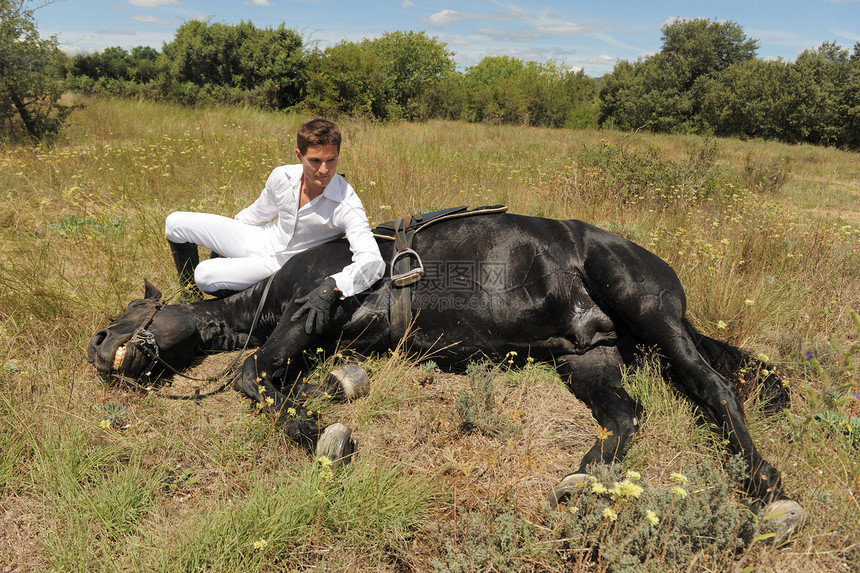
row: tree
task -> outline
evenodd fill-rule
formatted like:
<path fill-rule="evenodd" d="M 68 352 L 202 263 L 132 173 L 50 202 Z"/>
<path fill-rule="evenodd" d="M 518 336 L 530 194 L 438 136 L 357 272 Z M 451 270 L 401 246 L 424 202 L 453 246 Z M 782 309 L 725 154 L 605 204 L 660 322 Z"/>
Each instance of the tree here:
<path fill-rule="evenodd" d="M 852 54 L 850 59 L 851 63 L 851 73 L 849 78 L 844 87 L 843 94 L 843 104 L 845 108 L 844 127 L 845 125 L 845 139 L 844 144 L 852 149 L 856 150 L 860 149 L 860 42 L 856 42 L 854 46 Z"/>
<path fill-rule="evenodd" d="M 455 67 L 450 54 L 443 44 L 421 32 L 395 32 L 385 34 L 379 38 L 356 43 L 346 41 L 314 54 L 309 65 L 306 107 L 319 113 L 363 116 L 381 120 L 406 118 L 413 119 L 424 116 L 428 108 L 427 93 L 438 94 L 437 88 L 443 83 L 447 85 Z"/>
<path fill-rule="evenodd" d="M 684 131 L 689 128 L 692 118 L 692 104 L 689 93 L 684 89 L 684 82 L 669 57 L 661 52 L 650 58 L 632 64 L 621 60 L 615 67 L 612 73 L 602 78 L 599 94 L 599 120 L 601 124 L 611 123 L 619 129 L 632 130 L 646 127 L 652 131 L 663 132 Z"/>
<path fill-rule="evenodd" d="M 102 78 L 120 80 L 129 79 L 131 74 L 132 58 L 122 47 L 108 47 L 102 53 L 96 52 L 89 54 L 77 56 L 74 61 L 73 70 L 74 75 L 85 75 L 93 79 L 98 79 Z"/>
<path fill-rule="evenodd" d="M 469 121 L 489 123 L 523 123 L 522 119 L 525 114 L 525 105 L 520 99 L 517 87 L 519 80 L 525 69 L 525 64 L 521 60 L 507 56 L 491 56 L 484 58 L 476 65 L 467 69 L 464 80 L 467 87 L 466 117 Z"/>
<path fill-rule="evenodd" d="M 169 76 L 179 90 L 184 84 L 212 91 L 225 91 L 238 94 L 248 94 L 261 105 L 281 109 L 294 105 L 302 99 L 307 60 L 302 48 L 302 39 L 297 33 L 281 24 L 278 28 L 258 28 L 248 21 L 236 25 L 190 21 L 179 28 L 173 42 L 164 46 L 163 52 Z"/>
<path fill-rule="evenodd" d="M 143 84 L 153 80 L 158 76 L 158 68 L 157 63 L 160 55 L 158 51 L 148 46 L 139 46 L 132 49 L 131 54 L 131 59 L 132 65 L 129 75 L 136 81 Z"/>
<path fill-rule="evenodd" d="M 593 124 L 593 103 L 595 83 L 586 77 L 584 73 L 571 70 L 559 62 L 551 60 L 544 62 L 526 62 L 506 56 L 485 57 L 476 65 L 466 70 L 465 81 L 467 88 L 467 116 L 470 121 L 552 127 L 582 127 Z"/>
<path fill-rule="evenodd" d="M 595 83 L 586 77 L 583 71 L 576 72 L 555 61 L 550 60 L 542 63 L 531 62 L 527 64 L 521 84 L 527 98 L 528 120 L 529 125 L 560 128 L 565 127 L 584 127 L 591 124 L 593 115 L 592 105 L 595 91 Z"/>
<path fill-rule="evenodd" d="M 618 63 L 612 73 L 604 78 L 600 91 L 600 123 L 611 122 L 622 129 L 633 129 L 648 125 L 652 130 L 665 132 L 694 130 L 697 124 L 696 113 L 690 90 L 699 78 L 720 72 L 733 65 L 754 59 L 758 45 L 756 41 L 747 38 L 739 25 L 732 22 L 715 22 L 705 19 L 677 20 L 663 27 L 663 45 L 660 52 L 651 57 L 633 64 L 623 61 Z"/>
<path fill-rule="evenodd" d="M 803 142 L 806 137 L 806 118 L 803 112 L 803 102 L 809 98 L 808 87 L 791 62 L 751 60 L 728 68 L 720 73 L 701 77 L 695 84 L 692 91 L 703 129 L 719 136 L 756 137 L 792 142 Z"/>
<path fill-rule="evenodd" d="M 700 77 L 692 89 L 699 120 L 705 129 L 721 136 L 760 137 L 792 143 L 806 142 L 816 144 L 834 145 L 857 149 L 860 143 L 860 44 L 855 45 L 854 55 L 832 43 L 824 43 L 818 48 L 804 51 L 795 62 L 751 60 L 733 65 L 718 73 Z"/>
<path fill-rule="evenodd" d="M 462 74 L 455 71 L 446 74 L 444 78 L 434 82 L 425 89 L 420 100 L 421 106 L 420 119 L 425 120 L 429 119 L 458 120 L 463 119 L 465 111 L 467 96 Z"/>
<path fill-rule="evenodd" d="M 668 57 L 681 82 L 682 89 L 689 89 L 699 77 L 724 70 L 730 66 L 754 59 L 758 48 L 757 41 L 746 37 L 741 26 L 733 22 L 715 22 L 705 19 L 694 19 L 690 20 L 679 20 L 662 27 L 662 46 L 661 53 Z"/>
<path fill-rule="evenodd" d="M 856 130 L 846 130 L 852 117 L 856 120 L 857 108 L 860 103 L 857 98 L 858 66 L 857 60 L 852 58 L 848 51 L 831 42 L 825 42 L 818 48 L 805 51 L 798 56 L 795 65 L 810 96 L 803 103 L 802 113 L 808 118 L 806 140 L 813 143 L 824 144 L 848 144 L 851 140 L 856 147 L 857 137 Z"/>
<path fill-rule="evenodd" d="M 33 17 L 33 9 L 27 8 L 27 0 L 0 0 L 0 121 L 11 134 L 22 130 L 32 139 L 38 140 L 55 133 L 61 128 L 72 108 L 59 103 L 64 89 L 58 73 L 65 56 L 58 50 L 56 37 L 45 39 L 39 37 Z"/>
<path fill-rule="evenodd" d="M 452 53 L 434 37 L 429 37 L 423 32 L 398 32 L 387 33 L 377 39 L 365 41 L 365 47 L 375 58 L 386 81 L 385 89 L 391 101 L 407 119 L 414 119 L 420 111 L 420 100 L 425 91 L 435 83 L 441 81 L 455 69 Z"/>
<path fill-rule="evenodd" d="M 325 115 L 339 115 L 360 116 L 375 119 L 386 119 L 390 113 L 386 96 L 386 79 L 376 58 L 367 48 L 366 43 L 344 42 L 315 53 L 310 58 L 307 81 L 307 96 L 302 105 L 314 112 Z"/>

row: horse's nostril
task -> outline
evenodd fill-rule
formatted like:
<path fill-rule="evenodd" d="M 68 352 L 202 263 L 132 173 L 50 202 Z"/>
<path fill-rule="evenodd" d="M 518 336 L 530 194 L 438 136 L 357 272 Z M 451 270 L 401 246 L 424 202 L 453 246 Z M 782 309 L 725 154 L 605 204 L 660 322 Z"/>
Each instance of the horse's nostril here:
<path fill-rule="evenodd" d="M 90 343 L 91 346 L 97 347 L 101 345 L 107 337 L 107 330 L 103 329 L 95 333 L 92 337 Z"/>
<path fill-rule="evenodd" d="M 107 338 L 108 334 L 107 329 L 102 329 L 92 336 L 87 348 L 87 358 L 90 363 L 95 363 L 96 353 L 97 351 Z"/>

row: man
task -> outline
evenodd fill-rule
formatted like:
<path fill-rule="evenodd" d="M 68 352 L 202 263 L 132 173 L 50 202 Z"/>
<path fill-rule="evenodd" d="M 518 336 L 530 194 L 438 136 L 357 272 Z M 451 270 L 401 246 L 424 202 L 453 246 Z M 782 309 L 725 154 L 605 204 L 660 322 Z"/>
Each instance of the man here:
<path fill-rule="evenodd" d="M 165 232 L 183 288 L 189 291 L 201 290 L 211 294 L 242 290 L 273 274 L 291 257 L 310 248 L 345 235 L 352 251 L 352 262 L 341 271 L 327 278 L 310 294 L 297 302 L 304 304 L 294 316 L 294 321 L 307 312 L 306 331 L 320 333 L 326 328 L 332 305 L 336 300 L 364 291 L 382 276 L 385 266 L 370 228 L 363 205 L 353 189 L 336 171 L 342 135 L 336 125 L 324 119 L 314 119 L 303 124 L 298 131 L 296 155 L 300 164 L 275 167 L 258 199 L 232 218 L 207 213 L 175 212 L 166 217 Z M 200 262 L 196 251 L 199 244 L 222 256 Z"/>

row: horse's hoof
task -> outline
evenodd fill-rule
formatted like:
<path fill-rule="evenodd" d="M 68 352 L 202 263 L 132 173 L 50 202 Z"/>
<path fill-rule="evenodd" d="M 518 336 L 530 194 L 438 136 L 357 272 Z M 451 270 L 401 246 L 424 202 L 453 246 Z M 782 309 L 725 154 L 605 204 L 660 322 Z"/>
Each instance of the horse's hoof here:
<path fill-rule="evenodd" d="M 365 370 L 356 364 L 345 364 L 333 370 L 329 375 L 342 389 L 344 397 L 348 400 L 356 399 L 364 396 L 368 394 L 370 387 L 370 380 Z"/>
<path fill-rule="evenodd" d="M 772 521 L 778 525 L 778 530 L 776 534 L 778 540 L 784 540 L 802 528 L 808 521 L 808 515 L 798 503 L 789 499 L 783 499 L 772 502 L 765 507 L 763 520 Z"/>
<path fill-rule="evenodd" d="M 316 458 L 324 457 L 331 461 L 332 467 L 338 468 L 346 465 L 351 462 L 357 447 L 356 441 L 351 438 L 352 430 L 340 423 L 335 423 L 326 427 L 318 439 L 316 450 Z"/>
<path fill-rule="evenodd" d="M 585 486 L 588 481 L 588 476 L 585 474 L 577 473 L 575 474 L 570 474 L 563 478 L 553 489 L 549 497 L 549 503 L 553 508 L 557 507 L 559 503 L 569 498 L 572 492 Z"/>

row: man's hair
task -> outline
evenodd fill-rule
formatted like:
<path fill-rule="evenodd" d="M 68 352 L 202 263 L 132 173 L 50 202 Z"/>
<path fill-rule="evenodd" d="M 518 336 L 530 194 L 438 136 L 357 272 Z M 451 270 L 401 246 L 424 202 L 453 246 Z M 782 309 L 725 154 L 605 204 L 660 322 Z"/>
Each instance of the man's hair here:
<path fill-rule="evenodd" d="M 336 146 L 339 152 L 341 141 L 341 134 L 338 128 L 333 122 L 320 118 L 306 121 L 300 128 L 297 135 L 297 148 L 301 154 L 305 154 L 309 146 L 332 145 Z"/>

